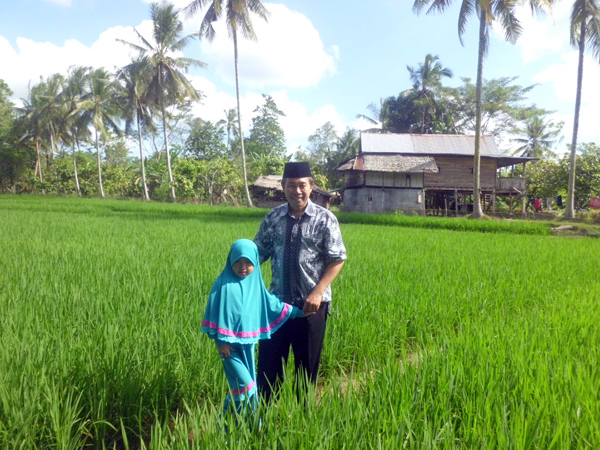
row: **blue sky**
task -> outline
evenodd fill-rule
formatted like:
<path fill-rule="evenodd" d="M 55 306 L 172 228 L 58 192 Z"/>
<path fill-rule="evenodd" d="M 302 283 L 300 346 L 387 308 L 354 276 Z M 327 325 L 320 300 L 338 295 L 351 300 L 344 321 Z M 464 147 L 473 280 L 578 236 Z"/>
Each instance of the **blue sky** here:
<path fill-rule="evenodd" d="M 449 85 L 459 85 L 461 76 L 475 78 L 477 46 L 477 22 L 471 19 L 461 47 L 457 33 L 457 4 L 442 15 L 414 15 L 411 0 L 326 0 L 287 0 L 281 3 L 264 3 L 271 13 L 268 23 L 253 19 L 259 42 L 241 41 L 240 46 L 240 70 L 244 129 L 248 129 L 254 108 L 262 101 L 261 93 L 270 94 L 286 115 L 282 120 L 290 151 L 306 143 L 306 138 L 329 119 L 341 133 L 347 126 L 359 128 L 364 125 L 355 117 L 359 113 L 368 114 L 367 105 L 411 87 L 406 66 L 416 66 L 429 53 L 439 56 L 442 64 L 454 71 L 454 78 L 445 82 Z M 28 83 L 56 72 L 65 73 L 71 64 L 102 66 L 112 70 L 127 63 L 133 54 L 115 38 L 136 42 L 132 27 L 149 36 L 149 2 L 144 0 L 18 0 L 4 6 L 0 22 L 0 75 L 15 92 L 14 101 L 26 96 Z M 532 18 L 529 9 L 523 8 L 519 14 L 526 31 L 515 46 L 503 41 L 502 34 L 494 29 L 484 71 L 484 77 L 518 76 L 521 85 L 539 84 L 530 94 L 530 102 L 555 112 L 554 119 L 565 121 L 564 140 L 555 148 L 558 153 L 564 152 L 571 136 L 575 91 L 577 52 L 568 42 L 569 1 L 561 0 L 551 17 Z M 223 110 L 236 106 L 233 66 L 233 47 L 223 24 L 217 24 L 217 38 L 213 42 L 195 41 L 184 51 L 185 56 L 199 59 L 209 64 L 206 70 L 194 69 L 189 75 L 194 85 L 204 93 L 204 101 L 193 110 L 204 119 L 216 121 L 224 116 Z M 600 132 L 597 123 L 600 116 L 600 65 L 589 55 L 586 59 L 582 112 L 579 142 L 600 142 Z M 196 32 L 201 16 L 184 20 L 189 32 Z M 175 0 L 175 6 L 184 7 L 191 0 Z"/>

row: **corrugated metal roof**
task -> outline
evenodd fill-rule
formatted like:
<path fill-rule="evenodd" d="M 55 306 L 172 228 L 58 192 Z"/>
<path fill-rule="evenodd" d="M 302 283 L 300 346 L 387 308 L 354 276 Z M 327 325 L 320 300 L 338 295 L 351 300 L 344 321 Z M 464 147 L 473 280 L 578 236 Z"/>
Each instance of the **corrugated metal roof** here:
<path fill-rule="evenodd" d="M 475 136 L 462 135 L 422 134 L 395 134 L 361 133 L 361 149 L 362 153 L 387 153 L 425 155 L 463 155 L 474 156 L 474 144 Z M 497 146 L 492 136 L 482 136 L 481 141 L 481 156 L 498 158 L 505 156 Z"/>
<path fill-rule="evenodd" d="M 394 154 L 362 154 L 345 162 L 336 169 L 340 171 L 351 170 L 383 172 L 420 173 L 437 173 L 439 170 L 433 158 L 428 156 L 406 156 Z"/>

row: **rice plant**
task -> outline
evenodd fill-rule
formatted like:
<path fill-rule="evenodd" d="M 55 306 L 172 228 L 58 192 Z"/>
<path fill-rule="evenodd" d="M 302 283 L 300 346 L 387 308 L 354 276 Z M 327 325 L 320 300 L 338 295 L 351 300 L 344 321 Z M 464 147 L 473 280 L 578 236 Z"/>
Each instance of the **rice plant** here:
<path fill-rule="evenodd" d="M 205 301 L 212 283 L 223 267 L 229 246 L 237 238 L 253 238 L 265 211 L 134 202 L 0 196 L 0 448 L 325 448 L 515 448 L 600 448 L 600 379 L 598 351 L 600 344 L 600 285 L 597 275 L 600 264 L 600 240 L 568 239 L 528 233 L 461 231 L 340 220 L 349 258 L 333 287 L 334 301 L 326 338 L 319 386 L 309 391 L 307 401 L 297 401 L 292 381 L 285 383 L 279 401 L 259 411 L 262 427 L 218 415 L 227 387 L 214 346 L 199 332 Z"/>

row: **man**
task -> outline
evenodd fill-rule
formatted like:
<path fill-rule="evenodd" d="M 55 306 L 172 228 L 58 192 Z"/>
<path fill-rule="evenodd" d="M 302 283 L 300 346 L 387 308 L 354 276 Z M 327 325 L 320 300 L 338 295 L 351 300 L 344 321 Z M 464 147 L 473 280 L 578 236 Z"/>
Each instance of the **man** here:
<path fill-rule="evenodd" d="M 309 164 L 305 162 L 286 163 L 284 170 L 282 185 L 288 203 L 275 208 L 266 215 L 261 224 L 254 241 L 258 247 L 261 263 L 271 258 L 272 268 L 272 282 L 270 290 L 283 301 L 301 308 L 307 317 L 286 322 L 270 339 L 260 341 L 257 379 L 259 391 L 267 403 L 272 395 L 272 388 L 276 389 L 283 375 L 283 362 L 287 362 L 290 346 L 293 350 L 298 382 L 306 377 L 310 383 L 316 384 L 327 319 L 331 305 L 331 284 L 340 271 L 347 256 L 337 220 L 331 212 L 311 202 L 310 197 L 314 184 Z"/>

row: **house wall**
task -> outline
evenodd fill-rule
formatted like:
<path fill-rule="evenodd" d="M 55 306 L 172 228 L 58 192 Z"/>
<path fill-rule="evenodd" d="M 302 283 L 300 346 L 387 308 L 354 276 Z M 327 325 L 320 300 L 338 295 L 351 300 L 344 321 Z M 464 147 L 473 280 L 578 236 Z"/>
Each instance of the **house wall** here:
<path fill-rule="evenodd" d="M 425 189 L 444 189 L 473 190 L 473 157 L 467 156 L 439 156 L 434 156 L 435 162 L 439 169 L 439 173 L 425 173 L 424 182 Z M 495 186 L 497 165 L 496 160 L 489 158 L 481 158 L 480 163 L 481 170 L 480 177 L 480 190 L 492 192 Z"/>
<path fill-rule="evenodd" d="M 344 188 L 351 187 L 356 187 L 364 185 L 364 171 L 349 171 L 344 172 Z"/>
<path fill-rule="evenodd" d="M 397 187 L 403 188 L 406 187 L 419 188 L 423 187 L 424 181 L 423 173 L 402 173 L 369 171 L 365 172 L 361 171 L 344 171 L 344 187 L 347 188 L 366 186 Z"/>
<path fill-rule="evenodd" d="M 354 189 L 345 189 L 343 196 L 342 211 L 354 212 L 377 213 L 391 212 L 400 210 L 409 214 L 413 211 L 420 211 L 424 210 L 424 194 L 422 189 L 409 189 L 387 188 L 365 187 Z"/>
<path fill-rule="evenodd" d="M 413 173 L 411 174 L 407 173 L 379 172 L 369 171 L 365 173 L 365 185 L 368 186 L 395 187 L 404 188 L 406 187 L 411 188 L 423 188 L 423 173 Z"/>

